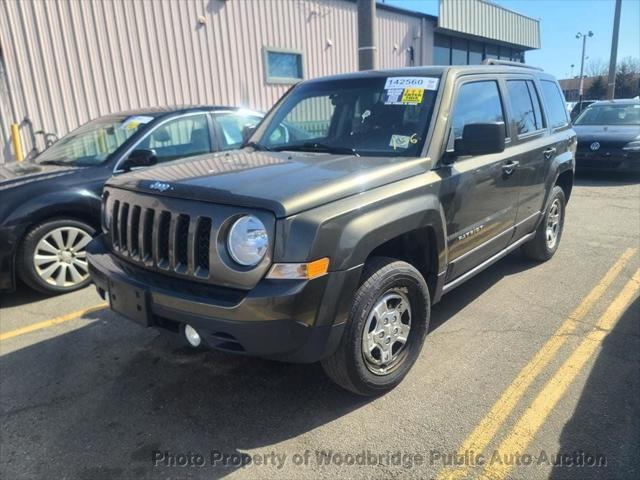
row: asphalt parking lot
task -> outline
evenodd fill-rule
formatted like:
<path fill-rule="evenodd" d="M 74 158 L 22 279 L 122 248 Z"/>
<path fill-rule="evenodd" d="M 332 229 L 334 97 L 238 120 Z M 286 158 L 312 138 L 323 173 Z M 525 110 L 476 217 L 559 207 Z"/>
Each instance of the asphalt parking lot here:
<path fill-rule="evenodd" d="M 564 234 L 557 256 L 543 265 L 527 262 L 516 252 L 443 298 L 433 311 L 432 328 L 419 362 L 398 389 L 378 399 L 364 399 L 341 390 L 325 378 L 319 365 L 291 365 L 220 353 L 189 350 L 172 337 L 141 328 L 105 310 L 93 288 L 48 299 L 24 289 L 1 297 L 0 356 L 1 439 L 0 474 L 3 478 L 77 478 L 97 480 L 119 478 L 405 478 L 640 478 L 640 327 L 639 278 L 640 182 L 619 177 L 579 177 L 568 207 Z"/>

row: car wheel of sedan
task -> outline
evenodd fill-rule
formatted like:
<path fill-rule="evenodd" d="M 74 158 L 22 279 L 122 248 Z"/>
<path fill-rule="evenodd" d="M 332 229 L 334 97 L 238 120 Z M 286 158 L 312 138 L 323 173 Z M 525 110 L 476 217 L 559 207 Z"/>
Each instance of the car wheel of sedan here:
<path fill-rule="evenodd" d="M 430 298 L 428 288 L 422 275 L 411 264 L 393 259 L 379 257 L 367 262 L 359 288 L 339 346 L 331 356 L 322 361 L 322 366 L 329 377 L 340 386 L 357 394 L 368 396 L 380 395 L 392 389 L 401 382 L 415 362 L 420 352 L 428 330 L 430 314 Z"/>
<path fill-rule="evenodd" d="M 85 248 L 95 234 L 94 228 L 84 222 L 68 219 L 59 219 L 44 222 L 31 229 L 22 242 L 18 256 L 18 273 L 24 282 L 33 289 L 46 293 L 53 294 L 70 292 L 84 287 L 90 283 L 88 267 Z"/>

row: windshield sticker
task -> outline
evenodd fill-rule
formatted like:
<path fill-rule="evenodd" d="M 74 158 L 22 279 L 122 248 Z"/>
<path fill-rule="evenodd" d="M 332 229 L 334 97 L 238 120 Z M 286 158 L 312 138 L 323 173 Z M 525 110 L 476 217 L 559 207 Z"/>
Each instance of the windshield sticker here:
<path fill-rule="evenodd" d="M 137 128 L 142 124 L 146 124 L 153 120 L 153 117 L 147 116 L 133 116 L 126 119 L 122 124 L 120 128 L 124 130 L 133 130 Z"/>
<path fill-rule="evenodd" d="M 411 141 L 411 137 L 404 135 L 393 134 L 390 141 L 389 146 L 391 146 L 394 150 L 399 149 L 405 149 L 409 148 Z"/>
<path fill-rule="evenodd" d="M 439 83 L 439 79 L 430 77 L 387 77 L 384 90 L 395 89 L 416 88 L 426 90 L 436 90 Z"/>
<path fill-rule="evenodd" d="M 401 100 L 404 90 L 405 89 L 391 89 L 389 90 L 385 90 L 384 103 L 386 105 L 390 105 L 401 104 Z"/>
<path fill-rule="evenodd" d="M 419 88 L 405 88 L 402 98 L 402 103 L 416 105 L 422 102 L 424 90 Z"/>
<path fill-rule="evenodd" d="M 424 89 L 419 88 L 415 88 L 395 89 L 385 90 L 384 105 L 419 105 L 423 101 Z"/>

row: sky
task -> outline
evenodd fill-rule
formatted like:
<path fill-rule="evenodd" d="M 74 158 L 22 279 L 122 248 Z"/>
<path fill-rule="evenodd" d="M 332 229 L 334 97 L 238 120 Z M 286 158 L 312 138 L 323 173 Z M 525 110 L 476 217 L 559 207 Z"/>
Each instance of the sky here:
<path fill-rule="evenodd" d="M 611 46 L 615 0 L 492 0 L 497 4 L 520 13 L 540 20 L 542 49 L 526 52 L 526 63 L 541 67 L 558 78 L 566 78 L 571 76 L 571 64 L 575 65 L 573 69 L 573 76 L 579 76 L 582 41 L 575 38 L 576 33 L 592 31 L 595 35 L 587 39 L 586 54 L 589 58 L 585 63 L 600 61 L 608 66 Z M 625 57 L 640 58 L 640 0 L 622 0 L 618 55 L 618 60 Z M 384 0 L 390 5 L 434 15 L 438 15 L 438 0 Z"/>

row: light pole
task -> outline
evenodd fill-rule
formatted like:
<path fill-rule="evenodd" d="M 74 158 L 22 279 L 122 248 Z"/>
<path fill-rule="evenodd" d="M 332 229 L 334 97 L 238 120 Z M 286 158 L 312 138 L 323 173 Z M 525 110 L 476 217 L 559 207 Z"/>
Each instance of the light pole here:
<path fill-rule="evenodd" d="M 582 38 L 583 42 L 582 47 L 582 51 L 580 71 L 579 94 L 579 113 L 581 113 L 582 109 L 583 92 L 584 80 L 584 65 L 585 59 L 586 41 L 587 37 L 592 37 L 594 33 L 590 30 L 586 33 L 577 32 L 576 37 L 578 39 Z"/>
<path fill-rule="evenodd" d="M 612 36 L 612 43 L 608 76 L 607 91 L 607 99 L 612 100 L 615 95 L 615 74 L 617 57 L 618 43 L 621 8 L 621 0 L 616 0 L 614 19 L 614 24 Z"/>

